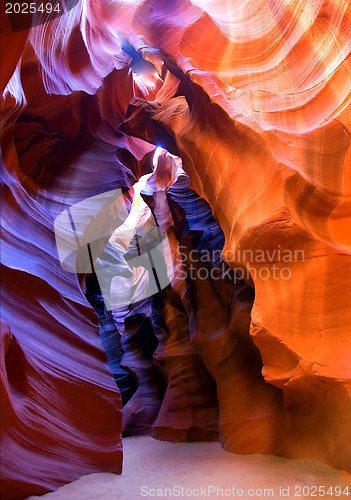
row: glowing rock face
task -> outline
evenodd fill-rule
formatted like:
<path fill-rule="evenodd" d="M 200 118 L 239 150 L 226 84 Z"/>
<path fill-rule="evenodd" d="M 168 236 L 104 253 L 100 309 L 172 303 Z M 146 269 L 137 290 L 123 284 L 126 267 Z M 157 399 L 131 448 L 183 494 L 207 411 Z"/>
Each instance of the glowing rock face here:
<path fill-rule="evenodd" d="M 49 489 L 93 470 L 121 470 L 119 397 L 105 361 L 94 318 L 74 275 L 63 272 L 56 252 L 53 221 L 70 205 L 118 188 L 124 188 L 127 202 L 132 196 L 131 184 L 153 168 L 150 153 L 158 144 L 180 157 L 193 189 L 208 202 L 225 235 L 224 258 L 256 291 L 250 320 L 234 302 L 214 318 L 227 299 L 221 298 L 219 308 L 208 307 L 212 284 L 191 282 L 192 295 L 173 282 L 176 298 L 168 294 L 167 319 L 173 340 L 187 335 L 217 386 L 220 438 L 225 448 L 235 452 L 278 453 L 290 457 L 313 457 L 350 471 L 351 455 L 351 257 L 350 63 L 351 15 L 349 1 L 199 1 L 91 2 L 82 0 L 70 12 L 27 33 L 8 34 L 12 57 L 6 64 L 2 143 L 4 170 L 5 312 L 4 319 L 8 324 L 32 386 L 38 383 L 43 369 L 56 406 L 49 410 L 45 398 L 36 403 L 38 414 L 47 419 L 56 411 L 62 424 L 53 431 L 51 443 L 41 457 L 42 437 L 36 431 L 38 420 L 29 419 L 17 408 L 17 393 L 8 392 L 13 425 L 29 425 L 26 431 L 7 434 L 8 443 L 27 452 L 28 469 L 6 471 L 6 475 L 19 486 L 13 497 Z M 168 392 L 155 424 L 155 435 L 172 440 L 179 429 L 178 414 L 166 411 L 181 395 Z M 173 170 L 162 179 L 149 178 L 148 205 L 163 215 L 161 226 L 174 233 L 163 198 L 156 199 L 157 184 L 164 190 L 174 178 Z M 70 454 L 56 453 L 58 443 L 71 443 L 81 462 L 54 475 L 45 470 L 47 459 L 59 463 Z M 94 431 L 80 426 L 78 392 L 93 398 L 86 406 L 86 420 L 94 419 Z M 261 352 L 263 377 L 246 373 L 245 359 L 258 355 L 250 339 Z M 215 432 L 216 404 L 209 396 L 211 416 L 207 430 Z M 244 388 L 237 405 L 228 380 Z M 183 307 L 191 320 L 189 329 L 178 321 Z M 141 51 L 148 64 L 130 56 L 133 48 Z M 82 434 L 72 443 L 72 434 L 79 428 Z M 167 345 L 160 355 L 167 362 Z M 242 349 L 237 348 L 238 339 L 244 339 Z M 31 390 L 24 396 L 34 402 Z M 218 345 L 208 349 L 216 337 Z M 97 454 L 91 462 L 90 450 Z M 58 390 L 57 379 L 64 379 Z"/>
<path fill-rule="evenodd" d="M 337 68 L 331 60 L 331 52 L 342 58 L 336 40 L 344 40 L 344 31 L 349 32 L 349 6 L 345 3 L 318 5 L 302 14 L 302 4 L 297 3 L 288 16 L 283 3 L 274 11 L 263 1 L 241 27 L 233 4 L 233 30 L 227 39 L 224 23 L 229 27 L 228 19 L 214 20 L 204 13 L 172 46 L 172 53 L 181 68 L 189 73 L 189 79 L 170 63 L 169 67 L 180 80 L 180 88 L 186 99 L 178 97 L 162 102 L 160 107 L 137 100 L 132 101 L 123 130 L 154 142 L 162 139 L 169 149 L 183 158 L 183 166 L 191 178 L 191 187 L 207 199 L 226 236 L 224 256 L 232 267 L 242 269 L 246 278 L 248 269 L 256 289 L 250 332 L 263 357 L 263 375 L 267 381 L 282 390 L 284 402 L 280 429 L 284 429 L 279 452 L 292 456 L 314 456 L 340 467 L 349 468 L 351 427 L 348 416 L 350 409 L 350 352 L 349 348 L 351 291 L 348 282 L 350 275 L 350 193 L 349 82 L 348 59 L 341 59 Z M 240 452 L 241 444 L 233 439 L 235 428 L 223 430 L 222 440 L 228 449 Z M 327 37 L 325 22 L 335 36 L 335 43 Z M 253 438 L 251 452 L 258 442 Z M 162 123 L 165 130 L 158 133 Z"/>

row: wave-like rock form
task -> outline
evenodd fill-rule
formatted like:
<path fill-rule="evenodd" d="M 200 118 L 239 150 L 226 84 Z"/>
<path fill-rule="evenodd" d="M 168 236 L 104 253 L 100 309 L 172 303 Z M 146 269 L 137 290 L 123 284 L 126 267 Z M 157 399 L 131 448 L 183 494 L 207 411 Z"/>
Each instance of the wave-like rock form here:
<path fill-rule="evenodd" d="M 249 286 L 220 258 L 224 242 L 223 232 L 214 219 L 207 203 L 187 187 L 189 180 L 186 176 L 181 176 L 168 192 L 172 212 L 176 209 L 175 226 L 178 234 L 184 280 L 180 288 L 183 302 L 189 318 L 190 340 L 203 360 L 207 369 L 216 382 L 219 407 L 219 426 L 221 443 L 228 449 L 236 448 L 242 452 L 251 452 L 253 442 L 258 453 L 271 453 L 279 448 L 280 435 L 278 423 L 281 413 L 282 396 L 280 391 L 265 382 L 261 374 L 262 362 L 260 354 L 249 335 L 250 315 L 254 297 L 254 290 Z"/>
<path fill-rule="evenodd" d="M 122 462 L 121 423 L 122 419 L 120 397 L 112 378 L 99 337 L 95 314 L 84 297 L 76 275 L 63 272 L 59 262 L 53 229 L 54 212 L 52 202 L 40 188 L 28 194 L 15 175 L 4 168 L 2 196 L 2 318 L 7 322 L 12 333 L 5 336 L 8 349 L 5 355 L 6 371 L 2 372 L 8 403 L 2 410 L 1 422 L 4 427 L 2 438 L 2 472 L 4 479 L 2 483 L 4 498 L 14 499 L 37 493 L 50 491 L 89 472 L 104 471 L 121 472 Z M 47 168 L 53 168 L 45 179 L 45 170 L 41 172 L 43 181 L 55 172 L 62 173 L 59 157 L 57 163 L 45 164 Z M 20 169 L 14 154 L 4 159 L 6 166 Z M 36 163 L 32 159 L 29 165 Z"/>
<path fill-rule="evenodd" d="M 350 409 L 348 367 L 349 354 L 343 341 L 335 342 L 335 338 L 347 338 L 349 325 L 349 292 L 342 286 L 341 273 L 349 275 L 350 259 L 347 251 L 340 251 L 315 238 L 293 218 L 282 194 L 281 175 L 275 160 L 261 137 L 245 125 L 234 124 L 220 108 L 214 105 L 202 91 L 189 81 L 187 101 L 176 98 L 163 104 L 158 109 L 139 100 L 130 105 L 129 120 L 123 126 L 123 130 L 131 132 L 134 126 L 136 135 L 149 139 L 148 135 L 156 121 L 156 135 L 161 120 L 165 120 L 165 129 L 172 126 L 172 117 L 183 112 L 185 133 L 178 129 L 178 154 L 184 158 L 184 166 L 192 180 L 191 186 L 208 199 L 226 235 L 224 258 L 244 277 L 255 285 L 255 297 L 250 332 L 261 352 L 264 364 L 263 373 L 267 381 L 284 391 L 284 413 L 280 424 L 274 424 L 272 430 L 285 428 L 283 441 L 275 451 L 290 456 L 311 456 L 325 460 L 338 467 L 349 468 L 349 440 L 350 426 L 347 415 Z M 251 225 L 246 211 L 242 212 L 243 222 L 237 214 L 241 196 L 245 207 L 249 201 L 247 192 L 238 190 L 232 197 L 233 185 L 244 186 L 250 171 L 255 174 L 248 190 L 256 189 L 257 201 L 250 200 L 256 212 L 251 214 Z M 226 154 L 237 167 L 222 178 L 215 174 L 215 167 Z M 223 440 L 232 451 L 243 451 L 241 443 L 232 441 L 233 430 L 228 429 Z M 327 300 L 318 301 L 318 292 L 324 282 L 324 293 L 329 296 L 330 290 L 337 299 L 333 305 Z M 202 123 L 204 115 L 214 117 L 213 124 L 207 123 L 205 129 L 212 139 L 208 142 Z M 262 174 L 260 182 L 259 172 L 266 164 L 271 180 Z M 250 451 L 255 450 L 257 442 L 254 432 Z M 174 130 L 171 129 L 169 143 L 174 143 Z M 213 171 L 208 164 L 209 157 L 213 163 Z M 247 151 L 255 152 L 251 158 Z M 192 127 L 187 123 L 191 117 Z M 243 168 L 240 179 L 240 164 Z M 143 132 L 139 134 L 141 123 Z"/>
<path fill-rule="evenodd" d="M 226 240 L 223 255 L 227 262 L 256 287 L 250 332 L 263 357 L 263 375 L 268 382 L 282 390 L 284 395 L 284 411 L 280 426 L 285 436 L 280 452 L 292 456 L 310 456 L 327 461 L 337 467 L 349 468 L 351 454 L 350 443 L 351 426 L 348 417 L 350 410 L 350 291 L 346 283 L 350 275 L 350 205 L 349 172 L 350 158 L 348 78 L 349 48 L 345 35 L 349 30 L 349 5 L 345 2 L 315 5 L 303 14 L 299 1 L 288 17 L 283 6 L 269 6 L 262 2 L 253 8 L 251 31 L 244 34 L 239 22 L 233 24 L 230 38 L 225 36 L 226 19 L 212 19 L 207 13 L 198 18 L 168 49 L 178 65 L 167 59 L 165 64 L 179 79 L 184 97 L 179 96 L 157 104 L 135 99 L 131 104 L 122 130 L 155 143 L 163 140 L 166 147 L 183 159 L 183 166 L 191 178 L 191 187 L 208 201 L 225 234 Z M 230 440 L 232 431 L 228 428 L 224 440 L 232 451 L 240 451 L 241 443 Z M 278 40 L 271 52 L 268 33 Z M 337 65 L 329 59 L 334 51 L 341 59 Z M 261 33 L 254 21 L 259 16 L 263 24 Z M 236 1 L 227 8 L 235 11 Z M 259 9 L 264 4 L 266 18 Z M 250 450 L 255 451 L 255 437 Z M 346 49 L 341 56 L 340 44 Z M 277 15 L 284 23 L 277 23 Z"/>
<path fill-rule="evenodd" d="M 121 361 L 123 356 L 123 350 L 121 346 L 121 336 L 115 325 L 111 311 L 107 311 L 96 274 L 94 273 L 87 276 L 85 283 L 85 295 L 90 303 L 97 313 L 99 318 L 99 328 L 101 341 L 107 356 L 108 363 L 121 395 L 122 405 L 124 407 L 137 389 L 137 382 L 134 376 L 123 369 L 121 365 Z"/>
<path fill-rule="evenodd" d="M 121 440 L 122 416 L 120 395 L 111 374 L 99 335 L 97 317 L 84 296 L 84 278 L 62 268 L 57 251 L 54 229 L 55 218 L 68 207 L 83 200 L 118 187 L 124 188 L 126 207 L 130 204 L 132 183 L 150 167 L 139 161 L 150 148 L 117 132 L 118 120 L 113 132 L 106 119 L 100 118 L 106 108 L 100 94 L 93 96 L 80 92 L 66 96 L 50 95 L 45 91 L 40 77 L 38 61 L 29 45 L 23 55 L 21 74 L 23 91 L 27 102 L 16 103 L 9 94 L 3 103 L 2 124 L 2 253 L 2 319 L 9 325 L 3 339 L 5 361 L 2 365 L 2 379 L 6 404 L 2 405 L 2 494 L 9 499 L 19 499 L 28 495 L 50 491 L 85 474 L 102 471 L 120 473 L 122 469 L 122 445 Z M 120 107 L 126 107 L 133 93 L 133 83 L 126 68 L 110 75 L 103 84 L 108 88 L 111 80 L 122 85 L 119 97 Z M 115 121 L 119 111 L 115 107 Z"/>
<path fill-rule="evenodd" d="M 218 438 L 218 422 L 222 442 L 229 448 L 228 441 L 241 441 L 241 451 L 249 451 L 254 436 L 256 450 L 267 453 L 277 449 L 280 435 L 277 422 L 282 410 L 282 397 L 281 392 L 265 382 L 261 374 L 262 360 L 249 335 L 250 313 L 253 301 L 253 290 L 220 259 L 225 238 L 207 203 L 188 188 L 189 180 L 180 167 L 179 160 L 163 153 L 158 158 L 157 168 L 140 193 L 152 209 L 155 218 L 167 232 L 176 253 L 174 278 L 171 285 L 162 292 L 152 297 L 152 312 L 149 298 L 130 309 L 112 311 L 121 331 L 123 329 L 122 339 L 124 352 L 123 363 L 137 375 L 140 386 L 124 411 L 124 431 L 133 434 L 146 433 L 152 426 L 152 434 L 159 439 L 176 440 L 210 440 Z M 163 367 L 167 388 L 155 422 L 151 421 L 150 406 L 156 409 L 155 396 L 157 385 L 146 372 L 144 352 L 154 336 L 150 319 L 160 344 L 153 357 Z"/>
<path fill-rule="evenodd" d="M 121 334 L 121 345 L 124 352 L 121 365 L 134 374 L 138 380 L 138 390 L 123 409 L 123 435 L 133 435 L 150 433 L 159 439 L 174 441 L 218 439 L 218 405 L 215 384 L 197 350 L 191 343 L 189 328 L 189 316 L 182 303 L 179 285 L 184 280 L 177 271 L 167 287 L 152 296 L 136 302 L 126 307 L 118 307 L 112 310 L 116 325 Z M 176 184 L 172 184 L 177 176 L 181 162 L 179 158 L 173 158 L 164 151 L 159 154 L 157 149 L 153 159 L 156 167 L 140 193 L 149 206 L 144 205 L 141 218 L 137 221 L 136 232 L 124 255 L 126 259 L 137 252 L 147 228 L 166 232 L 174 253 L 178 254 L 183 225 L 187 226 L 186 217 L 182 216 L 176 221 L 172 218 L 168 195 L 165 190 L 172 185 L 173 191 L 177 190 Z M 193 209 L 189 217 L 195 221 L 190 225 L 198 227 L 198 231 L 194 231 L 194 237 L 198 239 L 208 218 L 222 236 L 221 230 L 211 216 L 211 210 L 204 201 L 206 208 L 199 213 L 194 202 L 198 197 L 194 194 L 194 199 L 190 202 Z M 140 291 L 144 290 L 143 283 L 150 279 L 150 274 L 140 266 L 138 271 L 134 271 L 129 283 L 129 289 L 135 289 L 136 297 L 140 299 Z M 122 241 L 122 236 L 117 231 L 113 236 L 114 244 Z M 186 187 L 183 199 L 189 198 L 189 193 Z M 224 239 L 219 237 L 219 244 L 222 249 Z M 179 192 L 178 199 L 183 198 Z"/>
<path fill-rule="evenodd" d="M 167 388 L 157 418 L 153 424 L 153 430 L 152 435 L 158 439 L 172 441 L 210 441 L 218 439 L 218 406 L 215 382 L 209 374 L 204 363 L 195 348 L 190 344 L 189 325 L 189 319 L 180 298 L 171 288 L 167 288 L 163 296 L 163 301 L 158 306 L 163 306 L 163 311 L 158 314 L 162 319 L 158 326 L 158 333 L 162 339 L 155 356 L 166 372 Z"/>
<path fill-rule="evenodd" d="M 166 383 L 164 372 L 154 356 L 158 343 L 153 324 L 152 301 L 159 299 L 159 294 L 151 299 L 146 299 L 137 305 L 124 319 L 125 326 L 122 339 L 122 345 L 125 353 L 122 359 L 122 365 L 132 372 L 138 378 L 138 387 L 134 395 L 123 409 L 123 436 L 150 434 L 152 427 L 157 416 L 165 393 Z"/>
<path fill-rule="evenodd" d="M 348 0 L 300 0 L 293 2 L 260 0 L 256 2 L 201 0 L 188 1 L 98 2 L 80 1 L 77 6 L 57 19 L 24 32 L 12 33 L 5 17 L 2 43 L 12 57 L 5 59 L 2 140 L 3 170 L 3 216 L 4 318 L 13 336 L 5 329 L 4 346 L 10 354 L 3 375 L 5 389 L 13 374 L 12 358 L 21 359 L 30 388 L 20 399 L 26 410 L 34 407 L 41 419 L 59 419 L 47 443 L 38 430 L 38 420 L 19 410 L 18 394 L 24 391 L 23 380 L 10 394 L 7 410 L 18 430 L 15 434 L 8 425 L 5 477 L 14 499 L 33 492 L 46 491 L 92 470 L 121 470 L 121 415 L 119 398 L 98 337 L 97 318 L 83 295 L 84 277 L 67 273 L 60 265 L 54 239 L 54 219 L 71 204 L 122 187 L 126 204 L 130 208 L 134 182 L 152 169 L 150 152 L 159 144 L 178 157 L 191 181 L 189 188 L 207 201 L 225 236 L 223 258 L 247 284 L 218 286 L 210 281 L 172 282 L 173 291 L 164 291 L 168 344 L 160 342 L 158 350 L 175 384 L 162 403 L 155 428 L 163 438 L 179 427 L 179 408 L 172 406 L 185 395 L 182 389 L 177 397 L 178 362 L 183 362 L 191 396 L 201 373 L 210 373 L 217 385 L 222 443 L 229 451 L 279 453 L 291 457 L 311 457 L 350 471 L 351 457 L 351 310 L 351 274 L 350 87 L 351 10 Z M 175 177 L 173 170 L 161 179 L 153 178 L 145 195 L 161 227 L 170 233 L 172 251 L 176 251 L 176 229 L 181 242 L 183 227 L 167 229 L 170 219 L 164 196 L 154 197 L 159 182 L 164 192 Z M 256 290 L 250 319 L 250 296 L 240 306 L 240 294 L 249 285 Z M 230 376 L 244 390 L 233 415 L 236 393 L 228 387 Z M 180 200 L 169 203 L 172 217 L 184 222 Z M 22 469 L 13 466 L 17 446 L 25 460 Z M 218 403 L 209 397 L 211 413 Z M 75 450 L 75 466 L 67 460 Z M 190 237 L 188 252 L 197 247 Z M 198 408 L 206 413 L 204 397 Z M 253 372 L 246 367 L 255 359 Z M 81 408 L 85 408 L 85 420 L 82 424 Z M 44 396 L 37 401 L 34 390 Z M 101 240 L 101 251 L 108 240 Z"/>

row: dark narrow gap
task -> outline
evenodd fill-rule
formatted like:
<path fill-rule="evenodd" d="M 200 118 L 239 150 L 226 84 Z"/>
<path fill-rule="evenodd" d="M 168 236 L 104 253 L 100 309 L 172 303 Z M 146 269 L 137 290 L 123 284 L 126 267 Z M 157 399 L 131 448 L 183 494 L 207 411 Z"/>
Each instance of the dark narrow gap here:
<path fill-rule="evenodd" d="M 108 363 L 115 381 L 121 393 L 122 405 L 124 407 L 134 394 L 138 387 L 138 382 L 135 376 L 127 371 L 121 366 L 121 362 L 124 352 L 121 345 L 121 336 L 116 327 L 111 311 L 107 311 L 103 298 L 96 274 L 92 273 L 85 278 L 86 289 L 85 294 L 87 299 L 98 315 L 99 323 L 100 337 L 107 356 Z"/>
<path fill-rule="evenodd" d="M 197 328 L 201 329 L 202 319 L 196 315 L 199 307 L 202 312 L 204 305 L 202 297 L 204 286 L 209 294 L 208 301 L 217 300 L 230 325 L 234 295 L 241 320 L 245 314 L 244 328 L 239 328 L 231 333 L 237 337 L 238 344 L 234 363 L 239 363 L 242 375 L 247 371 L 251 377 L 261 378 L 262 361 L 260 352 L 254 343 L 249 333 L 250 316 L 255 294 L 254 288 L 235 276 L 235 270 L 230 268 L 222 259 L 221 254 L 225 241 L 225 236 L 208 203 L 194 191 L 189 189 L 189 178 L 184 172 L 166 192 L 168 205 L 173 222 L 171 228 L 178 244 L 188 251 L 196 252 L 202 271 L 207 268 L 209 272 L 215 268 L 225 276 L 219 280 L 208 279 L 206 283 L 200 278 L 193 278 L 189 275 L 185 278 L 186 296 L 180 299 L 170 285 L 161 290 L 157 278 L 158 292 L 121 310 L 107 311 L 96 273 L 87 275 L 85 283 L 85 293 L 87 299 L 98 315 L 101 339 L 112 374 L 121 394 L 123 409 L 123 436 L 146 434 L 151 432 L 164 398 L 169 383 L 175 383 L 168 380 L 167 369 L 170 362 L 168 358 L 159 358 L 159 354 L 170 339 L 165 313 L 170 301 L 176 307 L 182 308 L 183 314 L 188 317 L 189 336 L 188 343 L 192 344 L 192 340 Z M 205 389 L 198 380 L 201 397 L 208 397 L 209 404 L 218 406 L 216 381 L 195 342 L 194 347 L 197 352 L 195 366 L 202 370 L 206 380 Z M 145 256 L 145 247 L 141 252 L 140 247 L 142 237 L 136 232 L 125 252 L 118 251 L 118 258 L 124 260 L 128 267 L 136 267 L 132 263 Z M 158 226 L 151 197 L 148 203 L 147 197 L 143 200 L 149 205 L 154 223 Z M 157 272 L 153 264 L 148 270 L 149 278 Z M 201 256 L 206 253 L 214 257 L 201 262 Z M 152 250 L 157 250 L 157 238 L 151 242 Z M 186 302 L 178 304 L 176 298 Z M 121 271 L 116 265 L 115 272 Z M 145 266 L 140 262 L 137 266 Z"/>

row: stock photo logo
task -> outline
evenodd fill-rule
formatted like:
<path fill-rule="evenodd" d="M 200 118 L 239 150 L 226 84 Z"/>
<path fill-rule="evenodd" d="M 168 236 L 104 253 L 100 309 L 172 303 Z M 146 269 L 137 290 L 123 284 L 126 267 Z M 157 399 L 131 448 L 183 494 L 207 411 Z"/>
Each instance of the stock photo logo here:
<path fill-rule="evenodd" d="M 19 32 L 48 22 L 72 10 L 81 0 L 37 0 L 34 2 L 24 2 L 11 0 L 11 1 L 2 0 L 5 8 L 5 12 L 8 17 L 13 32 Z"/>
<path fill-rule="evenodd" d="M 155 224 L 133 225 L 129 220 L 128 208 L 121 189 L 116 189 L 84 200 L 68 208 L 56 217 L 54 225 L 57 250 L 62 268 L 69 273 L 95 273 L 97 277 L 107 311 L 124 307 L 156 294 L 170 284 L 174 274 L 171 248 L 165 231 Z"/>

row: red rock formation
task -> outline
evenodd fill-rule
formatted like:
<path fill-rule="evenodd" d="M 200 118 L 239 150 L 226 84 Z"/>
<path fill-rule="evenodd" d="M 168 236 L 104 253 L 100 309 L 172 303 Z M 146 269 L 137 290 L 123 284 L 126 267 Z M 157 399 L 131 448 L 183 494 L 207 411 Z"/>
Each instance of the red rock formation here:
<path fill-rule="evenodd" d="M 289 456 L 310 456 L 324 460 L 338 467 L 349 468 L 351 454 L 350 443 L 351 426 L 347 416 L 350 410 L 350 353 L 347 340 L 350 334 L 350 265 L 348 221 L 350 214 L 348 166 L 350 162 L 348 73 L 344 70 L 349 62 L 341 60 L 337 68 L 330 58 L 349 31 L 348 5 L 344 2 L 327 6 L 320 4 L 301 19 L 310 26 L 303 37 L 303 27 L 291 21 L 282 7 L 274 13 L 266 5 L 266 31 L 262 31 L 262 40 L 269 35 L 278 38 L 277 47 L 267 54 L 263 51 L 267 44 L 258 45 L 254 21 L 260 7 L 255 5 L 252 13 L 252 36 L 240 30 L 240 23 L 233 24 L 230 43 L 223 33 L 230 23 L 216 25 L 207 14 L 202 16 L 182 35 L 180 29 L 178 46 L 173 42 L 171 54 L 189 77 L 169 62 L 168 67 L 180 80 L 185 99 L 178 97 L 159 104 L 133 100 L 123 130 L 154 142 L 164 140 L 165 130 L 169 132 L 167 148 L 182 157 L 184 169 L 190 174 L 192 188 L 207 199 L 226 236 L 224 257 L 232 267 L 242 269 L 242 275 L 256 287 L 250 332 L 262 355 L 264 378 L 284 392 L 284 417 L 282 421 L 286 438 L 281 451 Z M 234 430 L 226 429 L 223 439 L 232 451 L 240 451 L 241 444 L 230 439 Z M 289 16 L 301 14 L 302 3 Z M 285 19 L 285 24 L 276 25 L 276 16 Z M 315 33 L 325 33 L 319 39 L 317 52 Z M 264 67 L 274 63 L 274 69 L 267 73 Z M 321 103 L 317 113 L 314 108 L 317 97 Z M 303 58 L 292 59 L 299 50 Z M 254 437 L 251 444 L 253 452 L 257 442 Z M 328 41 L 328 29 L 335 37 Z M 298 79 L 299 71 L 307 76 Z M 270 23 L 276 27 L 269 32 Z M 158 133 L 162 123 L 165 129 Z"/>
<path fill-rule="evenodd" d="M 14 148 L 5 143 L 11 129 L 4 129 L 4 140 L 7 153 L 4 159 L 2 199 L 2 318 L 10 325 L 3 338 L 4 362 L 2 376 L 6 404 L 2 405 L 1 423 L 5 426 L 2 432 L 2 494 L 9 499 L 19 499 L 31 494 L 50 491 L 89 472 L 104 471 L 121 472 L 122 460 L 120 396 L 111 376 L 98 334 L 96 316 L 86 301 L 75 275 L 63 272 L 58 259 L 53 229 L 54 207 L 51 197 L 56 195 L 50 189 L 50 181 L 62 173 L 59 156 L 56 164 L 50 165 L 50 152 L 40 147 L 40 140 L 46 132 L 38 125 L 36 149 L 35 124 L 32 128 L 33 153 L 39 160 L 36 164 L 27 151 L 21 185 L 15 171 L 21 172 L 21 164 L 17 162 Z M 27 178 L 32 192 L 24 188 Z M 48 172 L 40 171 L 41 165 L 46 165 Z M 33 179 L 38 183 L 35 190 Z"/>
<path fill-rule="evenodd" d="M 7 95 L 2 112 L 3 124 L 1 142 L 3 156 L 2 183 L 2 318 L 9 325 L 3 336 L 2 390 L 4 397 L 2 408 L 2 494 L 9 499 L 19 499 L 31 494 L 47 492 L 84 474 L 101 471 L 121 473 L 122 467 L 122 417 L 120 395 L 111 375 L 99 337 L 96 315 L 85 298 L 78 277 L 62 269 L 57 252 L 54 230 L 54 218 L 70 205 L 118 186 L 127 189 L 148 167 L 137 160 L 149 149 L 111 129 L 106 118 L 100 116 L 108 112 L 100 93 L 94 97 L 81 92 L 67 96 L 48 95 L 40 78 L 37 59 L 28 45 L 23 57 L 21 76 L 26 105 L 16 106 L 13 98 Z M 132 80 L 127 78 L 128 70 L 121 69 L 118 76 L 113 72 L 105 82 L 107 89 L 111 80 L 122 84 L 119 102 L 123 110 L 133 93 Z M 119 110 L 115 105 L 113 120 L 118 119 Z"/>
<path fill-rule="evenodd" d="M 180 158 L 191 181 L 190 188 L 207 201 L 226 238 L 222 256 L 244 281 L 238 286 L 183 281 L 171 283 L 176 296 L 167 291 L 165 318 L 170 337 L 158 350 L 174 387 L 167 393 L 154 428 L 172 439 L 178 426 L 179 404 L 186 391 L 179 389 L 179 362 L 184 363 L 191 394 L 204 367 L 216 381 L 220 416 L 220 440 L 229 451 L 279 453 L 289 457 L 313 457 L 351 471 L 351 349 L 351 275 L 350 64 L 351 9 L 347 0 L 229 2 L 144 0 L 141 4 L 81 1 L 74 9 L 49 23 L 13 35 L 5 18 L 3 23 L 9 49 L 2 84 L 5 88 L 2 140 L 3 168 L 5 315 L 13 336 L 5 332 L 4 341 L 8 348 L 4 385 L 15 390 L 7 401 L 7 477 L 14 497 L 50 489 L 92 470 L 120 470 L 120 421 L 119 396 L 108 370 L 97 333 L 95 316 L 84 298 L 77 278 L 61 269 L 54 244 L 53 221 L 62 210 L 79 201 L 121 186 L 127 191 L 142 174 L 150 171 L 149 143 L 161 145 Z M 18 409 L 18 393 L 24 394 L 23 379 L 30 380 L 24 409 L 33 408 L 47 422 L 56 410 L 61 422 L 51 429 L 45 455 L 38 451 L 48 438 L 39 435 L 37 421 Z M 160 224 L 181 241 L 181 229 L 155 198 L 153 188 L 148 204 L 160 214 Z M 241 304 L 237 297 L 249 285 L 256 291 L 250 320 L 250 299 Z M 13 470 L 14 447 L 27 455 L 22 470 Z M 20 359 L 26 375 L 19 382 L 13 373 L 11 358 Z M 211 400 L 211 416 L 205 429 L 213 428 L 216 401 Z M 66 460 L 75 449 L 80 459 L 74 468 Z M 81 406 L 95 425 L 81 423 Z M 174 201 L 172 218 L 185 219 Z M 135 50 L 139 50 L 150 63 L 144 66 Z M 51 475 L 47 463 L 63 468 Z M 181 429 L 186 439 L 192 419 Z M 189 252 L 195 247 L 191 238 L 185 241 Z M 128 71 L 141 65 L 145 74 Z M 174 343 L 183 346 L 173 358 Z M 75 435 L 73 451 L 67 448 Z"/>

